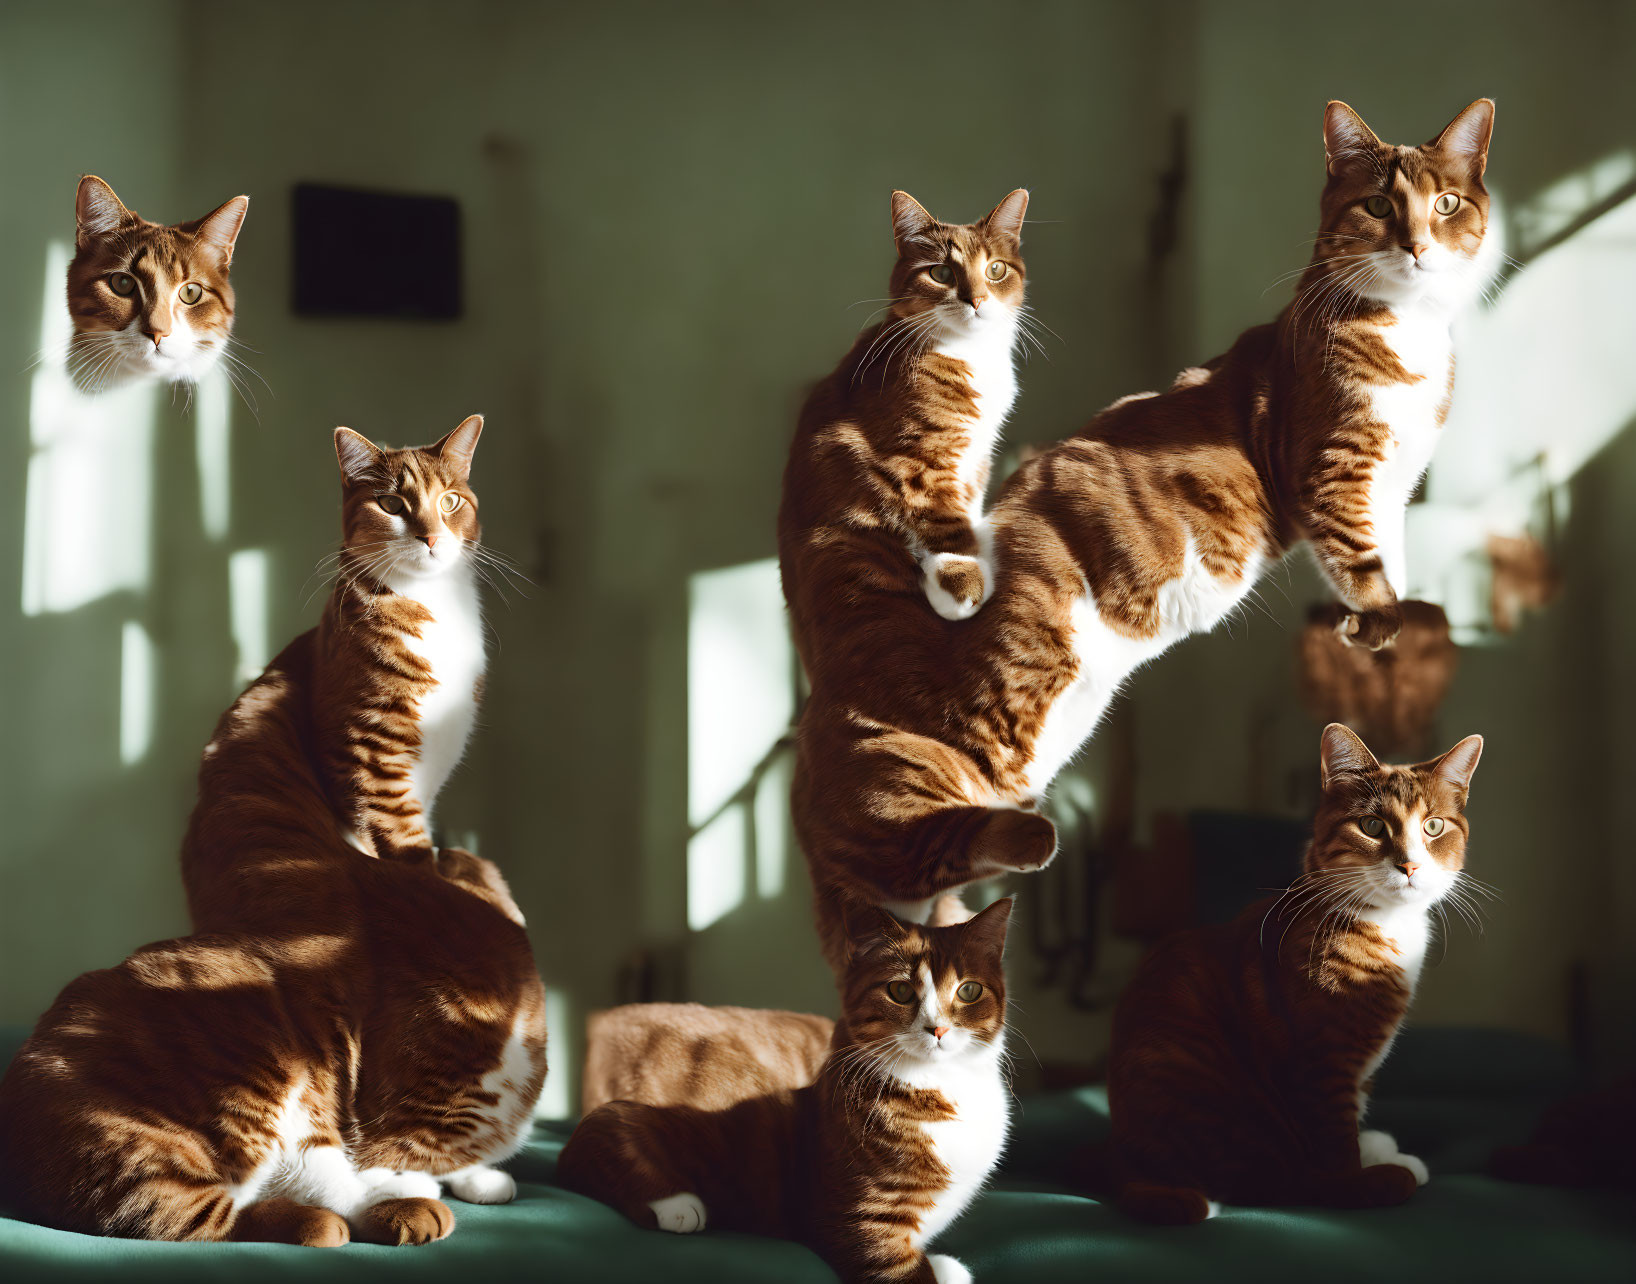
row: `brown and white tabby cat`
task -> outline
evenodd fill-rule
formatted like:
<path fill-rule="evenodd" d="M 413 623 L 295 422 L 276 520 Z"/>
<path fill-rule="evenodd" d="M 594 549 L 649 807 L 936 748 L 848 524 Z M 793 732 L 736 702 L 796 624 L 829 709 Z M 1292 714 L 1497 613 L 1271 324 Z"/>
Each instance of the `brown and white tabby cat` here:
<path fill-rule="evenodd" d="M 544 998 L 521 915 L 495 866 L 457 848 L 430 849 L 424 816 L 471 723 L 482 647 L 470 567 L 479 533 L 468 473 L 481 421 L 474 416 L 433 447 L 387 453 L 340 435 L 346 494 L 343 570 L 323 626 L 294 640 L 223 716 L 200 764 L 200 795 L 184 847 L 183 870 L 197 935 L 144 948 L 118 967 L 81 976 L 65 990 L 0 1082 L 0 1184 L 27 1215 L 70 1230 L 159 1239 L 420 1243 L 445 1236 L 454 1224 L 438 1183 L 468 1202 L 507 1202 L 516 1187 L 494 1167 L 524 1142 L 546 1070 Z"/>
<path fill-rule="evenodd" d="M 828 1055 L 835 1022 L 815 1014 L 690 1003 L 640 1003 L 594 1012 L 587 1021 L 586 1049 L 581 1088 L 581 1114 L 587 1114 L 611 1100 L 627 1100 L 662 1106 L 685 1105 L 717 1111 L 747 1099 L 811 1084 Z"/>
<path fill-rule="evenodd" d="M 233 325 L 235 301 L 229 275 L 234 247 L 248 209 L 249 197 L 237 196 L 201 219 L 172 226 L 149 222 L 125 207 L 107 183 L 89 174 L 80 180 L 76 198 L 76 252 L 67 274 L 67 298 L 74 331 L 69 348 L 69 371 L 82 391 L 97 392 L 117 383 L 143 377 L 155 377 L 174 382 L 198 382 L 225 354 Z"/>
<path fill-rule="evenodd" d="M 845 1281 L 969 1282 L 971 1273 L 952 1257 L 926 1255 L 926 1245 L 965 1210 L 1000 1158 L 1009 1125 L 1009 1091 L 1002 1068 L 1005 1026 L 1004 941 L 1012 902 L 1003 899 L 963 924 L 940 928 L 905 926 L 881 910 L 861 909 L 849 921 L 849 957 L 841 982 L 843 1012 L 828 1060 L 811 1086 L 761 1096 L 718 1111 L 615 1100 L 586 1116 L 560 1155 L 560 1184 L 608 1203 L 641 1224 L 682 1234 L 713 1227 L 798 1240 L 815 1249 Z"/>
<path fill-rule="evenodd" d="M 905 191 L 892 194 L 892 224 L 898 256 L 890 277 L 888 317 L 863 331 L 835 370 L 813 390 L 802 409 L 798 438 L 811 443 L 807 453 L 792 455 L 780 521 L 786 597 L 798 597 L 802 545 L 820 528 L 832 539 L 859 543 L 862 553 L 882 541 L 898 553 L 906 546 L 919 565 L 924 593 L 941 617 L 961 620 L 973 614 L 993 591 L 992 563 L 982 509 L 993 452 L 1018 391 L 1014 365 L 1026 280 L 1020 238 L 1029 194 L 1020 188 L 1010 193 L 979 223 L 957 226 L 937 221 Z M 806 621 L 796 616 L 796 643 L 810 671 L 822 659 L 805 645 Z"/>
<path fill-rule="evenodd" d="M 1184 1224 L 1213 1216 L 1217 1200 L 1233 1204 L 1368 1207 L 1402 1202 L 1429 1178 L 1425 1166 L 1382 1131 L 1359 1131 L 1376 1071 L 1387 1055 L 1414 994 L 1427 947 L 1432 909 L 1458 887 L 1469 834 L 1464 809 L 1483 739 L 1469 736 L 1438 759 L 1408 767 L 1381 766 L 1350 730 L 1332 723 L 1322 735 L 1322 796 L 1301 875 L 1282 896 L 1251 906 L 1230 923 L 1177 933 L 1156 946 L 1120 999 L 1114 1021 L 1109 1074 L 1111 1133 L 1108 1173 L 1121 1208 L 1142 1220 Z"/>
<path fill-rule="evenodd" d="M 1008 480 L 988 517 L 995 559 L 995 593 L 971 620 L 950 623 L 925 610 L 917 567 L 894 532 L 855 520 L 856 495 L 892 476 L 859 470 L 851 493 L 831 480 L 848 456 L 824 423 L 803 419 L 785 476 L 780 549 L 787 602 L 813 689 L 802 715 L 794 796 L 795 820 L 816 888 L 820 932 L 832 965 L 839 959 L 841 909 L 853 901 L 891 905 L 903 917 L 958 916 L 958 904 L 939 895 L 997 872 L 1038 868 L 1055 853 L 1054 828 L 1034 810 L 1054 777 L 1078 751 L 1129 674 L 1190 634 L 1210 629 L 1246 599 L 1258 577 L 1297 543 L 1308 541 L 1348 611 L 1342 627 L 1352 644 L 1379 648 L 1397 635 L 1404 575 L 1403 509 L 1434 450 L 1452 386 L 1449 322 L 1480 287 L 1490 246 L 1483 176 L 1494 108 L 1479 99 L 1425 146 L 1384 146 L 1343 103 L 1328 105 L 1321 233 L 1295 299 L 1275 323 L 1248 330 L 1224 356 L 1179 376 L 1170 390 L 1117 401 L 1079 434 L 1028 461 Z"/>

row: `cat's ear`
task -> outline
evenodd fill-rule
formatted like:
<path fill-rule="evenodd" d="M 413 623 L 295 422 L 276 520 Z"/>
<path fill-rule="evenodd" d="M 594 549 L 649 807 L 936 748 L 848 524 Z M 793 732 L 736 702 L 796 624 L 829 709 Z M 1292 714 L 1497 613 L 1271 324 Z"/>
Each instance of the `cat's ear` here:
<path fill-rule="evenodd" d="M 844 926 L 853 958 L 865 954 L 879 947 L 901 941 L 907 933 L 903 924 L 889 912 L 879 907 L 862 903 L 849 903 L 843 911 Z"/>
<path fill-rule="evenodd" d="M 1481 98 L 1470 104 L 1434 139 L 1425 145 L 1428 150 L 1438 150 L 1471 166 L 1479 177 L 1484 173 L 1493 124 L 1495 105 L 1491 99 Z"/>
<path fill-rule="evenodd" d="M 1480 734 L 1467 737 L 1429 765 L 1432 774 L 1462 791 L 1468 790 L 1471 779 L 1480 758 L 1484 742 Z"/>
<path fill-rule="evenodd" d="M 1029 198 L 1028 190 L 1019 188 L 1007 195 L 983 220 L 983 227 L 992 234 L 1020 241 L 1022 228 Z"/>
<path fill-rule="evenodd" d="M 112 232 L 132 217 L 109 185 L 94 174 L 81 177 L 76 193 L 77 247 L 83 249 L 96 238 Z"/>
<path fill-rule="evenodd" d="M 1014 905 L 1014 897 L 1006 897 L 993 903 L 965 923 L 961 929 L 966 940 L 983 953 L 998 956 L 1003 955 L 1009 922 Z"/>
<path fill-rule="evenodd" d="M 360 481 L 374 473 L 384 453 L 366 438 L 360 434 L 346 427 L 336 427 L 334 435 L 334 442 L 336 453 L 344 479 L 350 484 Z"/>
<path fill-rule="evenodd" d="M 246 217 L 249 200 L 248 196 L 240 195 L 229 200 L 203 218 L 180 226 L 199 240 L 217 250 L 227 264 L 231 263 L 235 243 Z"/>
<path fill-rule="evenodd" d="M 1342 723 L 1330 723 L 1324 730 L 1321 741 L 1321 786 L 1328 789 L 1338 775 L 1366 772 L 1379 769 L 1378 761 L 1360 738 Z"/>
<path fill-rule="evenodd" d="M 455 468 L 460 482 L 465 482 L 469 476 L 472 460 L 484 422 L 483 416 L 474 414 L 468 417 L 458 426 L 433 446 L 431 450 Z"/>
<path fill-rule="evenodd" d="M 1324 118 L 1324 141 L 1327 171 L 1333 175 L 1339 174 L 1351 165 L 1370 156 L 1382 143 L 1350 106 L 1338 100 L 1332 100 L 1326 106 Z"/>
<path fill-rule="evenodd" d="M 892 193 L 891 208 L 894 239 L 901 257 L 907 256 L 909 247 L 912 243 L 925 237 L 937 224 L 937 220 L 906 192 L 899 190 Z"/>

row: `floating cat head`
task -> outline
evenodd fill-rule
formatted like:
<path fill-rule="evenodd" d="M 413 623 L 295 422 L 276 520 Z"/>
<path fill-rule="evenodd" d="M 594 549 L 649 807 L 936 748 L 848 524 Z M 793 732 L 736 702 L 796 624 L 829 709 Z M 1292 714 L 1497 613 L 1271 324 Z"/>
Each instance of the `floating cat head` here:
<path fill-rule="evenodd" d="M 1427 300 L 1452 308 L 1473 298 L 1485 281 L 1493 255 L 1482 255 L 1489 240 L 1489 197 L 1483 183 L 1495 105 L 1486 97 L 1469 105 L 1434 139 L 1417 147 L 1384 145 L 1347 104 L 1332 100 L 1325 109 L 1324 132 L 1328 177 L 1321 204 L 1322 224 L 1316 258 L 1329 260 L 1354 292 L 1394 307 Z"/>
<path fill-rule="evenodd" d="M 343 478 L 343 549 L 357 572 L 388 585 L 440 576 L 470 557 L 469 546 L 476 546 L 480 536 L 476 496 L 468 484 L 472 458 L 484 423 L 480 415 L 472 415 L 432 446 L 381 450 L 360 434 L 342 426 L 335 430 L 335 447 Z"/>
<path fill-rule="evenodd" d="M 70 370 L 81 389 L 92 393 L 120 382 L 143 377 L 195 383 L 221 358 L 233 326 L 234 296 L 228 277 L 234 246 L 248 209 L 248 196 L 237 196 L 203 218 L 173 227 L 149 222 L 126 208 L 104 180 L 88 175 L 78 184 L 76 254 L 69 266 L 67 292 L 74 333 L 70 345 Z"/>
<path fill-rule="evenodd" d="M 841 985 L 845 1021 L 859 1044 L 878 1044 L 909 1065 L 924 1064 L 965 1056 L 997 1046 L 1003 1034 L 1005 1017 L 1004 943 L 1013 901 L 1006 897 L 964 923 L 946 927 L 907 926 L 882 909 L 868 908 L 852 911 L 847 922 L 852 951 Z"/>
<path fill-rule="evenodd" d="M 1304 868 L 1328 891 L 1354 894 L 1358 905 L 1385 909 L 1401 905 L 1431 905 L 1448 894 L 1464 865 L 1468 826 L 1463 813 L 1471 780 L 1484 745 L 1481 736 L 1469 736 L 1437 759 L 1409 766 L 1382 766 L 1355 734 L 1339 723 L 1331 723 L 1323 733 L 1321 749 L 1322 798 Z"/>
<path fill-rule="evenodd" d="M 890 280 L 892 316 L 957 335 L 997 327 L 1013 327 L 1024 298 L 1026 274 L 1020 247 L 1020 235 L 1028 200 L 1027 190 L 1017 189 L 1004 198 L 986 218 L 975 224 L 953 225 L 939 222 L 904 191 L 892 193 L 893 230 L 899 256 Z"/>

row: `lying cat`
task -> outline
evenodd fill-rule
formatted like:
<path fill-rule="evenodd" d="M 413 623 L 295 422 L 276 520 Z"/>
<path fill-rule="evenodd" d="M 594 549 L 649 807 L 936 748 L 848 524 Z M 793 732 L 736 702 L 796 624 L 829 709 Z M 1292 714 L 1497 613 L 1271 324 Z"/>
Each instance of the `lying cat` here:
<path fill-rule="evenodd" d="M 847 1281 L 968 1281 L 971 1274 L 954 1258 L 926 1255 L 925 1247 L 969 1205 L 1000 1158 L 1009 1125 L 1009 1090 L 1002 1071 L 1006 999 L 1002 958 L 1011 902 L 1003 899 L 963 924 L 935 929 L 903 925 L 881 910 L 863 909 L 849 923 L 849 961 L 842 980 L 843 1015 L 828 1059 L 811 1086 L 768 1094 L 716 1111 L 614 1100 L 585 1117 L 560 1156 L 559 1181 L 568 1188 L 610 1204 L 641 1225 L 685 1234 L 713 1227 L 799 1240 L 814 1248 Z"/>
<path fill-rule="evenodd" d="M 1322 738 L 1322 796 L 1302 874 L 1282 896 L 1253 905 L 1231 923 L 1181 932 L 1159 943 L 1121 997 L 1114 1020 L 1108 1083 L 1112 1133 L 1105 1164 L 1120 1208 L 1143 1220 L 1187 1224 L 1213 1215 L 1218 1201 L 1235 1204 L 1364 1207 L 1402 1202 L 1429 1178 L 1426 1167 L 1383 1132 L 1360 1129 L 1375 1072 L 1386 1057 L 1414 994 L 1429 937 L 1431 909 L 1456 890 L 1465 861 L 1467 789 L 1482 750 L 1482 737 L 1470 736 L 1437 759 L 1409 767 L 1381 766 L 1349 729 L 1331 723 Z"/>

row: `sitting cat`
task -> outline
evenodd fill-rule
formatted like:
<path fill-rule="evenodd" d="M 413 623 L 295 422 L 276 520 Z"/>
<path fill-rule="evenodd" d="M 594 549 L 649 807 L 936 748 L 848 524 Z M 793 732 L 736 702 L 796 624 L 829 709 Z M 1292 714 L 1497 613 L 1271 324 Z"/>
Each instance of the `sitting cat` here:
<path fill-rule="evenodd" d="M 1103 1171 L 1121 1209 L 1145 1221 L 1188 1224 L 1213 1215 L 1218 1201 L 1236 1204 L 1370 1207 L 1402 1202 L 1429 1178 L 1425 1166 L 1382 1131 L 1359 1131 L 1375 1073 L 1391 1047 L 1417 985 L 1430 932 L 1430 913 L 1461 878 L 1469 829 L 1463 812 L 1483 741 L 1472 735 L 1435 760 L 1408 767 L 1381 766 L 1351 731 L 1332 723 L 1322 735 L 1322 796 L 1302 874 L 1283 895 L 1252 906 L 1228 924 L 1184 931 L 1162 941 L 1144 962 L 1116 1009 L 1108 1084 L 1112 1131 Z"/>
<path fill-rule="evenodd" d="M 229 275 L 234 247 L 248 209 L 249 197 L 238 195 L 201 219 L 172 226 L 153 223 L 128 210 L 105 181 L 88 175 L 79 182 L 76 199 L 76 253 L 67 270 L 67 298 L 74 331 L 69 348 L 68 369 L 81 391 L 95 392 L 139 377 L 154 377 L 173 382 L 198 382 L 225 354 L 233 326 L 235 301 Z"/>
<path fill-rule="evenodd" d="M 941 928 L 907 927 L 880 910 L 863 909 L 850 920 L 849 962 L 841 983 L 843 1012 L 829 1057 L 811 1086 L 768 1094 L 716 1111 L 615 1100 L 586 1116 L 560 1155 L 560 1184 L 610 1204 L 642 1225 L 685 1234 L 713 1227 L 798 1240 L 815 1249 L 847 1281 L 967 1281 L 971 1274 L 954 1258 L 926 1255 L 925 1246 L 968 1206 L 999 1160 L 1009 1124 L 1009 1092 L 1002 1070 L 1005 1015 L 1003 947 L 1012 902 L 1003 899 L 963 924 Z"/>
<path fill-rule="evenodd" d="M 883 540 L 896 553 L 906 546 L 918 564 L 923 592 L 940 616 L 954 621 L 973 615 L 993 590 L 993 574 L 982 507 L 993 452 L 1018 390 L 1012 356 L 1018 340 L 1026 281 L 1019 241 L 1029 194 L 1018 188 L 975 225 L 951 225 L 937 221 L 906 192 L 892 193 L 892 220 L 898 258 L 889 279 L 889 317 L 863 331 L 836 369 L 811 392 L 801 413 L 798 439 L 811 447 L 792 453 L 785 478 L 780 541 L 786 596 L 798 598 L 803 557 L 816 546 L 838 541 L 860 557 L 860 576 Z M 796 615 L 796 642 L 810 668 L 814 661 L 803 640 L 806 620 Z"/>
<path fill-rule="evenodd" d="M 323 626 L 293 641 L 223 716 L 200 764 L 200 796 L 184 848 L 184 877 L 198 935 L 145 947 L 117 967 L 87 974 L 69 984 L 0 1081 L 0 1188 L 27 1215 L 64 1229 L 148 1239 L 265 1240 L 315 1245 L 430 1242 L 453 1228 L 439 1181 L 464 1201 L 503 1202 L 514 1196 L 513 1179 L 492 1167 L 521 1147 L 546 1073 L 544 996 L 521 915 L 495 866 L 459 849 L 431 850 L 424 815 L 470 728 L 482 663 L 474 590 L 462 589 L 480 535 L 468 475 L 481 421 L 474 416 L 433 447 L 387 453 L 340 435 L 346 499 L 344 569 Z"/>
<path fill-rule="evenodd" d="M 928 615 L 920 601 L 919 568 L 885 526 L 871 526 L 862 490 L 822 480 L 854 456 L 870 462 L 858 436 L 810 415 L 801 422 L 786 475 L 779 555 L 791 620 L 812 687 L 801 718 L 792 812 L 814 885 L 819 928 L 832 967 L 839 962 L 845 906 L 871 902 L 922 922 L 959 917 L 958 888 L 1001 872 L 1035 870 L 1053 858 L 1056 832 L 1037 809 L 1056 774 L 1078 753 L 1127 677 L 1188 636 L 1213 628 L 1245 601 L 1261 574 L 1306 542 L 1347 610 L 1339 627 L 1350 644 L 1375 649 L 1396 638 L 1406 582 L 1404 506 L 1431 458 L 1448 404 L 1453 370 L 1450 323 L 1479 291 L 1493 254 L 1484 177 L 1494 105 L 1479 99 L 1426 145 L 1383 145 L 1347 106 L 1331 102 L 1323 122 L 1327 160 L 1315 249 L 1292 302 L 1274 323 L 1248 329 L 1225 355 L 1181 374 L 1167 391 L 1121 399 L 1075 435 L 1027 461 L 1006 483 L 986 519 L 994 548 L 994 594 L 971 619 L 951 623 Z"/>

